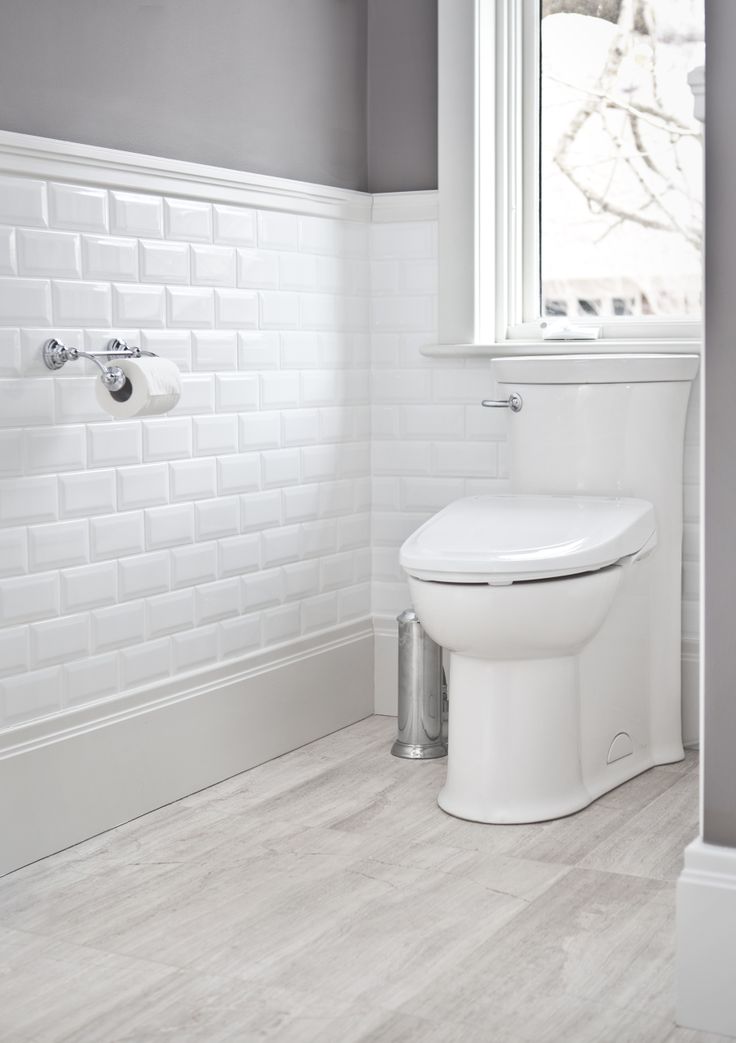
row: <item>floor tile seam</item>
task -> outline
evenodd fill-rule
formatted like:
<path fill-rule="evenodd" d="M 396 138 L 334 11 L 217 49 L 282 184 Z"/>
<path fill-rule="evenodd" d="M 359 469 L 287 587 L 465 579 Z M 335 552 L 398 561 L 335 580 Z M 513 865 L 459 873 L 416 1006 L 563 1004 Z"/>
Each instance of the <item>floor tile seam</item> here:
<path fill-rule="evenodd" d="M 656 877 L 644 874 L 603 868 L 598 866 L 590 866 L 579 862 L 569 868 L 575 872 L 591 873 L 611 877 L 618 877 L 624 880 L 636 879 L 662 885 L 659 892 L 662 893 L 666 890 L 675 888 L 676 880 L 662 877 Z M 586 854 L 585 858 L 590 857 Z"/>
<path fill-rule="evenodd" d="M 94 954 L 124 959 L 144 967 L 159 968 L 168 971 L 185 971 L 186 968 L 159 960 L 152 960 L 146 957 L 134 956 L 120 951 L 102 947 L 98 944 L 92 944 L 88 942 L 80 942 L 65 934 L 52 934 L 31 930 L 26 927 L 18 927 L 10 925 L 7 921 L 0 920 L 0 929 L 4 929 L 21 934 L 50 946 L 62 945 Z M 50 958 L 47 953 L 41 953 L 42 958 Z M 60 963 L 68 961 L 53 960 Z"/>

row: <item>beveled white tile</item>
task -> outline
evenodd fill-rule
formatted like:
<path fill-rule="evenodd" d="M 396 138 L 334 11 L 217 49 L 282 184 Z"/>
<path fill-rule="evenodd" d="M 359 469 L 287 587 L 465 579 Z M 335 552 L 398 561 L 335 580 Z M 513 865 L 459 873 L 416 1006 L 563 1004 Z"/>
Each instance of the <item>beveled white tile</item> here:
<path fill-rule="evenodd" d="M 60 568 L 66 568 L 86 563 L 89 559 L 89 542 L 88 525 L 86 520 L 82 520 L 31 526 L 28 531 L 28 545 L 29 567 L 32 571 L 43 571 Z"/>
<path fill-rule="evenodd" d="M 194 332 L 193 337 L 193 354 L 192 361 L 194 370 L 214 371 L 231 370 L 236 370 L 238 365 L 238 350 L 237 333 L 233 331 L 219 331 L 212 331 Z"/>
<path fill-rule="evenodd" d="M 260 467 L 260 456 L 256 453 L 248 453 L 244 454 L 235 454 L 218 459 L 217 464 L 218 488 L 220 495 L 229 495 L 233 493 L 247 492 L 259 488 L 261 476 Z"/>
<path fill-rule="evenodd" d="M 143 442 L 143 456 L 146 461 L 171 460 L 179 458 L 189 458 L 192 454 L 192 434 L 191 421 L 188 417 L 176 418 L 166 418 L 146 420 L 141 423 Z"/>
<path fill-rule="evenodd" d="M 239 501 L 236 496 L 231 497 L 221 497 L 211 500 L 205 500 L 195 504 L 195 529 L 196 539 L 201 541 L 217 539 L 238 534 L 240 526 Z"/>
<path fill-rule="evenodd" d="M 166 226 L 166 234 L 169 239 L 182 239 L 194 242 L 212 242 L 212 209 L 210 204 L 191 200 L 171 199 L 165 199 L 164 203 Z"/>
<path fill-rule="evenodd" d="M 168 305 L 168 323 L 173 326 L 196 327 L 212 327 L 214 320 L 214 313 L 213 290 L 200 287 L 171 287 L 166 290 Z"/>
<path fill-rule="evenodd" d="M 113 234 L 162 238 L 163 233 L 163 210 L 161 198 L 124 192 L 110 192 L 110 230 Z"/>
<path fill-rule="evenodd" d="M 140 241 L 140 268 L 142 281 L 165 284 L 189 282 L 190 266 L 189 247 L 184 243 L 178 243 L 149 241 Z"/>
<path fill-rule="evenodd" d="M 212 625 L 207 627 L 201 627 L 189 633 L 175 635 L 172 639 L 172 647 L 175 670 L 195 669 L 217 661 L 218 654 L 217 625 Z"/>
<path fill-rule="evenodd" d="M 167 551 L 159 551 L 154 554 L 143 554 L 118 562 L 118 594 L 121 600 L 148 597 L 153 594 L 160 594 L 169 589 L 170 578 L 169 569 L 169 556 Z"/>
<path fill-rule="evenodd" d="M 223 621 L 218 625 L 219 641 L 219 650 L 222 658 L 238 657 L 256 649 L 261 646 L 261 617 L 259 613 L 244 617 L 240 617 Z"/>
<path fill-rule="evenodd" d="M 8 576 L 21 574 L 28 571 L 27 535 L 25 526 L 16 528 L 0 530 L 0 576 Z"/>
<path fill-rule="evenodd" d="M 50 285 L 48 281 L 34 279 L 0 278 L 0 323 L 13 326 L 24 325 L 38 325 L 47 326 L 51 324 L 52 314 Z"/>
<path fill-rule="evenodd" d="M 46 185 L 44 181 L 20 177 L 4 176 L 0 176 L 0 223 L 11 225 L 23 225 L 46 226 L 48 222 L 47 215 Z"/>
<path fill-rule="evenodd" d="M 77 616 L 70 616 L 30 625 L 30 648 L 33 667 L 40 668 L 84 657 L 89 654 L 89 617 L 85 614 Z"/>
<path fill-rule="evenodd" d="M 56 666 L 5 679 L 0 684 L 0 703 L 4 706 L 6 723 L 10 725 L 58 711 L 61 706 L 62 680 L 60 667 Z"/>
<path fill-rule="evenodd" d="M 186 503 L 150 509 L 145 512 L 146 546 L 148 550 L 176 546 L 180 544 L 192 543 L 194 539 L 194 517 L 192 504 Z"/>
<path fill-rule="evenodd" d="M 16 235 L 16 244 L 19 275 L 23 276 L 42 277 L 78 278 L 81 274 L 81 262 L 79 237 L 71 233 L 57 231 L 22 229 L 18 229 Z"/>
<path fill-rule="evenodd" d="M 65 613 L 80 612 L 114 603 L 117 597 L 117 565 L 113 562 L 66 570 L 61 573 L 61 610 Z"/>
<path fill-rule="evenodd" d="M 299 451 L 295 449 L 283 449 L 281 450 L 266 451 L 262 453 L 262 478 L 264 487 L 272 487 L 298 483 L 300 475 L 300 464 Z"/>
<path fill-rule="evenodd" d="M 293 605 L 286 605 L 264 611 L 262 623 L 263 637 L 265 644 L 284 642 L 296 638 L 300 633 L 301 627 L 300 607 L 297 603 Z"/>
<path fill-rule="evenodd" d="M 131 603 L 93 610 L 91 617 L 93 646 L 96 653 L 137 644 L 144 639 L 144 605 L 142 601 L 131 602 Z"/>
<path fill-rule="evenodd" d="M 97 400 L 95 391 L 96 385 L 96 378 L 79 375 L 73 379 L 55 380 L 55 386 L 56 412 L 55 416 L 56 422 L 78 423 L 88 421 L 98 421 L 107 419 Z"/>
<path fill-rule="evenodd" d="M 239 417 L 240 448 L 244 450 L 251 450 L 273 448 L 279 448 L 281 444 L 281 419 L 279 413 L 272 411 L 244 414 Z"/>
<path fill-rule="evenodd" d="M 237 576 L 260 568 L 260 538 L 258 534 L 248 534 L 218 540 L 219 572 L 220 577 Z"/>
<path fill-rule="evenodd" d="M 178 461 L 170 464 L 171 500 L 191 500 L 203 498 L 213 498 L 217 495 L 216 466 L 214 459 L 192 459 L 194 460 Z"/>
<path fill-rule="evenodd" d="M 241 578 L 243 611 L 247 612 L 282 603 L 284 595 L 284 581 L 282 569 L 273 569 L 251 574 Z"/>
<path fill-rule="evenodd" d="M 141 423 L 124 421 L 104 424 L 90 425 L 87 429 L 87 452 L 89 467 L 107 467 L 139 463 L 142 455 L 141 442 Z"/>
<path fill-rule="evenodd" d="M 103 698 L 115 694 L 119 689 L 119 676 L 117 658 L 114 652 L 102 655 L 89 657 L 65 665 L 63 669 L 64 704 L 73 705 Z"/>
<path fill-rule="evenodd" d="M 125 325 L 154 326 L 165 326 L 165 310 L 164 289 L 160 286 L 151 286 L 119 284 L 113 286 L 113 310 L 115 323 Z"/>
<path fill-rule="evenodd" d="M 315 594 L 319 591 L 319 564 L 316 560 L 292 563 L 284 566 L 285 595 L 287 599 L 303 598 Z"/>
<path fill-rule="evenodd" d="M 68 427 L 52 427 L 30 428 L 25 431 L 24 438 L 23 461 L 25 472 L 29 474 L 79 470 L 84 467 L 86 462 L 85 431 L 80 425 Z"/>
<path fill-rule="evenodd" d="M 196 285 L 219 287 L 226 287 L 235 286 L 235 276 L 236 270 L 234 249 L 222 246 L 203 245 L 192 247 L 192 283 Z"/>
<path fill-rule="evenodd" d="M 124 511 L 161 505 L 168 502 L 169 481 L 168 468 L 165 463 L 159 463 L 120 468 L 117 471 L 117 495 L 118 509 Z"/>
<path fill-rule="evenodd" d="M 90 539 L 92 559 L 98 561 L 143 552 L 144 548 L 143 512 L 129 512 L 90 519 Z"/>
<path fill-rule="evenodd" d="M 213 582 L 217 577 L 217 542 L 205 543 L 199 543 L 175 548 L 170 551 L 171 559 L 171 584 L 173 588 L 192 586 L 202 583 Z"/>
<path fill-rule="evenodd" d="M 84 275 L 86 279 L 118 281 L 138 279 L 138 254 L 137 243 L 130 239 L 84 235 L 82 239 L 82 254 Z"/>
<path fill-rule="evenodd" d="M 220 412 L 236 413 L 258 408 L 259 402 L 259 383 L 258 376 L 254 374 L 240 374 L 234 375 L 220 374 L 215 379 L 217 407 Z"/>
<path fill-rule="evenodd" d="M 214 289 L 214 295 L 217 326 L 239 328 L 257 328 L 259 323 L 258 295 L 250 291 L 242 290 Z"/>
<path fill-rule="evenodd" d="M 308 485 L 287 487 L 282 490 L 284 521 L 291 522 L 312 520 L 318 518 L 320 505 L 319 486 L 315 484 Z"/>
<path fill-rule="evenodd" d="M 299 326 L 300 316 L 299 296 L 293 293 L 278 291 L 264 291 L 259 294 L 260 304 L 260 328 L 277 330 L 286 329 L 295 329 Z"/>
<path fill-rule="evenodd" d="M 63 228 L 75 231 L 106 232 L 108 227 L 108 199 L 106 190 L 83 186 L 51 182 L 48 187 L 50 223 L 54 228 Z"/>
<path fill-rule="evenodd" d="M 279 334 L 272 332 L 240 332 L 238 336 L 238 365 L 241 370 L 260 370 L 279 367 L 280 343 Z"/>
<path fill-rule="evenodd" d="M 57 480 L 55 475 L 41 477 L 9 479 L 0 480 L 0 525 L 34 524 L 56 520 L 58 513 Z"/>
<path fill-rule="evenodd" d="M 282 250 L 296 250 L 298 245 L 298 220 L 295 215 L 273 211 L 260 211 L 258 215 L 258 241 L 260 246 L 267 249 Z"/>
<path fill-rule="evenodd" d="M 289 527 L 269 529 L 262 533 L 262 558 L 263 564 L 266 568 L 296 560 L 300 557 L 301 545 L 301 531 L 299 525 L 287 526 Z"/>
<path fill-rule="evenodd" d="M 43 573 L 37 575 L 16 577 L 5 579 L 0 587 L 0 615 L 5 625 L 10 625 L 57 616 L 59 612 L 59 582 L 57 573 Z"/>
<path fill-rule="evenodd" d="M 289 371 L 276 371 L 260 374 L 261 397 L 261 405 L 263 409 L 272 409 L 293 408 L 299 405 L 300 397 L 300 389 L 299 374 Z"/>
<path fill-rule="evenodd" d="M 20 330 L 15 329 L 0 330 L 0 378 L 7 378 L 18 377 L 22 375 L 21 346 Z M 38 343 L 43 343 L 40 337 Z"/>
<path fill-rule="evenodd" d="M 129 649 L 123 649 L 118 653 L 119 658 L 121 681 L 124 688 L 132 688 L 158 680 L 169 676 L 171 668 L 171 652 L 169 640 L 165 638 L 154 641 L 150 641 Z"/>
<path fill-rule="evenodd" d="M 280 524 L 282 515 L 281 496 L 280 490 L 269 491 L 247 494 L 241 497 L 241 529 L 245 532 L 263 529 L 271 526 Z"/>
<path fill-rule="evenodd" d="M 111 325 L 111 290 L 109 284 L 101 282 L 70 282 L 54 281 L 52 285 L 54 322 L 63 325 Z"/>
<path fill-rule="evenodd" d="M 336 591 L 305 599 L 301 604 L 302 628 L 305 633 L 317 630 L 327 629 L 337 624 L 338 612 L 338 599 Z"/>
<path fill-rule="evenodd" d="M 238 615 L 240 611 L 240 580 L 236 578 L 227 578 L 214 583 L 200 586 L 194 589 L 196 623 L 198 627 L 230 617 Z"/>
<path fill-rule="evenodd" d="M 232 245 L 255 245 L 257 240 L 257 234 L 256 215 L 254 211 L 238 207 L 219 205 L 214 205 L 213 209 L 214 219 L 214 238 L 216 242 Z"/>
<path fill-rule="evenodd" d="M 202 456 L 221 455 L 238 452 L 238 418 L 234 415 L 217 415 L 213 416 L 194 417 L 193 422 L 193 447 L 195 456 Z"/>
<path fill-rule="evenodd" d="M 25 626 L 10 628 L 3 628 L 0 632 L 0 675 L 11 675 L 23 673 L 29 669 L 30 656 L 28 647 L 29 635 L 29 627 Z"/>
<path fill-rule="evenodd" d="M 249 249 L 238 249 L 237 254 L 237 278 L 238 286 L 252 289 L 279 288 L 279 254 L 274 251 L 269 251 Z"/>
<path fill-rule="evenodd" d="M 111 470 L 89 472 L 81 474 L 63 475 L 59 477 L 60 511 L 63 517 L 86 516 L 93 514 L 108 514 L 116 509 L 115 472 Z"/>
<path fill-rule="evenodd" d="M 8 379 L 0 382 L 0 391 L 2 395 L 2 410 L 0 414 L 0 427 L 11 427 L 53 423 L 54 415 L 54 381 L 47 379 L 31 380 L 27 379 Z"/>

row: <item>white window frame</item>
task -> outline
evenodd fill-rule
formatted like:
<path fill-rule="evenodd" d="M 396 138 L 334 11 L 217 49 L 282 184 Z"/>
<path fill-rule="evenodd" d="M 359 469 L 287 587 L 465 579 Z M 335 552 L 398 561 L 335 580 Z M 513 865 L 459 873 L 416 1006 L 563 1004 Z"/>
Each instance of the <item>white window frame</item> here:
<path fill-rule="evenodd" d="M 698 350 L 703 325 L 696 321 L 626 318 L 602 322 L 599 341 L 542 341 L 539 321 L 528 321 L 537 310 L 538 224 L 530 216 L 538 211 L 538 106 L 539 0 L 438 0 L 439 64 L 438 146 L 439 150 L 439 345 L 426 353 L 485 355 L 530 351 L 605 351 Z"/>

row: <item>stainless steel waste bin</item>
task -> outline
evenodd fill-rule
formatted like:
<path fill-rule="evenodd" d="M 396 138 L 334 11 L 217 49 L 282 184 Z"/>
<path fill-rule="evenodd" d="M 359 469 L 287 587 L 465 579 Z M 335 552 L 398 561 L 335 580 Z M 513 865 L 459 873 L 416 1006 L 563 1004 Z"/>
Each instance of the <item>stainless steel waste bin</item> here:
<path fill-rule="evenodd" d="M 441 649 L 424 631 L 415 612 L 406 610 L 397 617 L 398 629 L 398 736 L 391 749 L 392 755 L 410 759 L 426 759 L 446 756 L 447 751 L 442 732 L 442 711 L 443 679 Z"/>

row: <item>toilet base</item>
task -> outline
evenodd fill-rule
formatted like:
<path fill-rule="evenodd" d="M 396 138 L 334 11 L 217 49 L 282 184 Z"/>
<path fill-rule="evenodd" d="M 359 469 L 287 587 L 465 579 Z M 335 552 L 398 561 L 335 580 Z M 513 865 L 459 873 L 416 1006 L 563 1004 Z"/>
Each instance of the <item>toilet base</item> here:
<path fill-rule="evenodd" d="M 527 660 L 492 661 L 451 653 L 449 659 L 449 735 L 447 780 L 438 797 L 438 806 L 453 816 L 478 822 L 504 824 L 537 822 L 566 816 L 583 808 L 605 792 L 655 765 L 646 737 L 637 734 L 631 754 L 609 765 L 604 751 L 594 773 L 586 779 L 583 765 L 590 760 L 589 750 L 584 757 L 581 729 L 579 656 Z"/>

